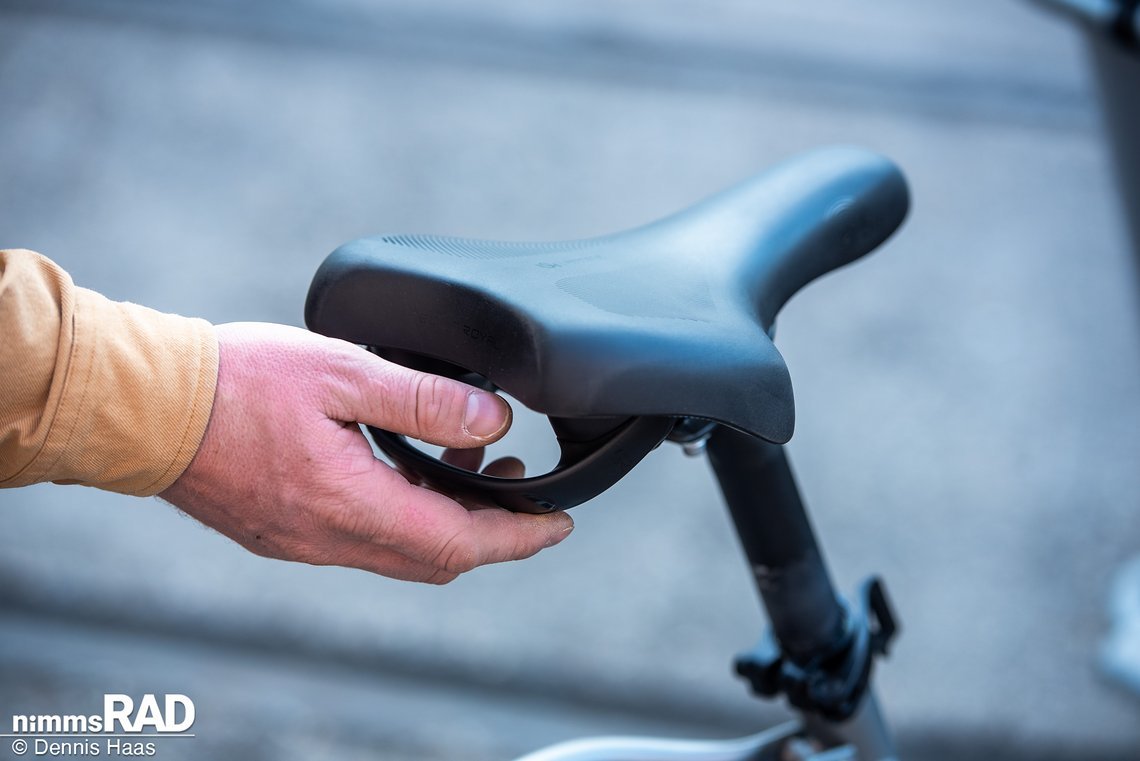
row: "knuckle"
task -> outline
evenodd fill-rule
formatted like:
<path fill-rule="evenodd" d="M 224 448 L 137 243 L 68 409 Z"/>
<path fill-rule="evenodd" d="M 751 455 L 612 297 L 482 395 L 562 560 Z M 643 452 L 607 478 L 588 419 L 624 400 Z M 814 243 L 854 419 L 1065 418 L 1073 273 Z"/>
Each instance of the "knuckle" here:
<path fill-rule="evenodd" d="M 475 543 L 463 534 L 456 534 L 443 543 L 435 559 L 434 566 L 444 572 L 457 575 L 469 572 L 480 565 L 476 549 Z"/>
<path fill-rule="evenodd" d="M 452 400 L 454 396 L 449 383 L 443 378 L 427 374 L 418 374 L 413 381 L 414 387 L 414 424 L 417 430 L 424 431 L 432 430 L 446 423 L 449 419 L 454 407 Z"/>

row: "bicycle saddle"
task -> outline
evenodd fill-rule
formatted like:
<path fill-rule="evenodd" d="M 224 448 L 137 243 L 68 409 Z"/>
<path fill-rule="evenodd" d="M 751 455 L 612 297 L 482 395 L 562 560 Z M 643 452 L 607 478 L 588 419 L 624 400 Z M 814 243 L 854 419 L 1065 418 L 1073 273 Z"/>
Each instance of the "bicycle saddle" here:
<path fill-rule="evenodd" d="M 338 248 L 319 266 L 308 295 L 304 316 L 310 330 L 366 346 L 391 359 L 442 374 L 472 373 L 549 418 L 562 446 L 562 460 L 550 475 L 516 480 L 480 476 L 442 464 L 389 433 L 370 430 L 381 449 L 444 489 L 475 494 L 515 510 L 538 511 L 574 506 L 611 486 L 667 436 L 678 418 L 711 420 L 779 444 L 788 441 L 794 428 L 794 403 L 788 369 L 771 339 L 776 313 L 806 283 L 873 250 L 899 226 L 908 209 L 908 192 L 902 173 L 884 157 L 855 148 L 828 148 L 796 157 L 688 209 L 645 226 L 603 237 L 552 243 L 506 243 L 423 235 L 386 235 L 356 240 Z"/>

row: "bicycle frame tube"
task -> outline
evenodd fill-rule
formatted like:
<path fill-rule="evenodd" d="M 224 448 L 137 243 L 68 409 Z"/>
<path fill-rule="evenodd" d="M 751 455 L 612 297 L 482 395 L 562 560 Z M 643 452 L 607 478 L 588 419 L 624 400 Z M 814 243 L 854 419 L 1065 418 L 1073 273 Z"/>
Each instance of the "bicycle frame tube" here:
<path fill-rule="evenodd" d="M 784 448 L 721 426 L 713 432 L 706 449 L 733 520 L 776 639 L 784 655 L 798 665 L 806 666 L 816 659 L 829 656 L 843 638 L 846 609 L 834 587 L 811 526 Z M 812 735 L 831 743 L 853 745 L 858 751 L 860 761 L 878 761 L 895 758 L 893 744 L 872 691 L 868 691 L 857 713 L 848 722 L 834 723 L 812 715 L 805 716 L 805 725 Z"/>

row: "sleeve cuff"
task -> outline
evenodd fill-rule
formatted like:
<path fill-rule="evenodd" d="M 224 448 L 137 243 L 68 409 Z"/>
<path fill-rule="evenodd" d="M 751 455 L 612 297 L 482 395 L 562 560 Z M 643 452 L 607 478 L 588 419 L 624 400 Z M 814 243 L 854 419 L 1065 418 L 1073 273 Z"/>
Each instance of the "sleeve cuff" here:
<path fill-rule="evenodd" d="M 218 371 L 218 344 L 213 326 L 203 320 L 162 313 L 134 304 L 114 302 L 92 291 L 76 287 L 72 352 L 60 406 L 40 460 L 47 469 L 46 477 L 58 483 L 79 483 L 134 496 L 153 496 L 173 484 L 192 461 L 205 433 L 213 403 Z"/>

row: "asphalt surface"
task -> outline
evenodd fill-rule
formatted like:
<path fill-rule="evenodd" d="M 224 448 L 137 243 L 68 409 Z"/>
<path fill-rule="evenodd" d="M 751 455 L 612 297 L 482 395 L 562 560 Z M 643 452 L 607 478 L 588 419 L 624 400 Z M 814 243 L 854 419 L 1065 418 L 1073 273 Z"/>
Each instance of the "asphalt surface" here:
<path fill-rule="evenodd" d="M 856 143 L 887 153 L 908 173 L 915 205 L 906 227 L 875 256 L 809 287 L 780 316 L 779 344 L 793 372 L 799 416 L 791 453 L 837 579 L 847 589 L 872 570 L 885 575 L 906 628 L 881 677 L 881 696 L 912 757 L 1133 758 L 1140 739 L 1140 702 L 1108 684 L 1094 669 L 1109 580 L 1117 566 L 1140 549 L 1140 330 L 1135 281 L 1080 47 L 1072 29 L 1020 2 L 882 3 L 856 10 L 838 1 L 774 9 L 734 3 L 508 4 L 416 3 L 119 3 L 0 2 L 0 224 L 4 245 L 37 248 L 65 266 L 79 284 L 161 309 L 212 319 L 299 323 L 308 280 L 323 256 L 342 241 L 377 232 L 421 232 L 522 240 L 580 237 L 629 227 L 670 212 L 793 153 L 826 143 Z M 616 488 L 576 512 L 577 530 L 568 542 L 525 563 L 482 569 L 442 589 L 407 585 L 351 571 L 284 564 L 254 557 L 158 502 L 54 485 L 0 493 L 0 715 L 72 707 L 123 683 L 136 690 L 193 692 L 202 714 L 189 758 L 499 758 L 584 732 L 665 731 L 711 735 L 751 732 L 780 712 L 754 703 L 730 673 L 731 656 L 756 638 L 763 622 L 706 465 L 670 449 L 657 452 Z M 548 460 L 532 420 L 500 448 Z"/>

